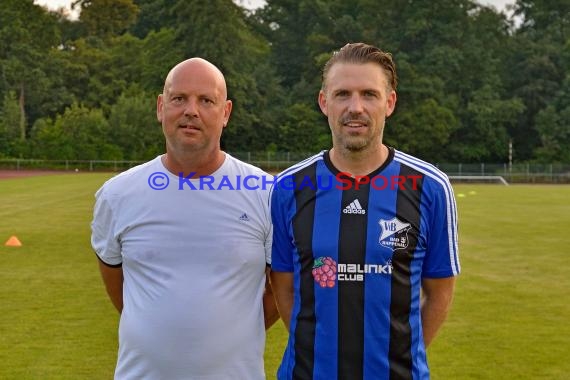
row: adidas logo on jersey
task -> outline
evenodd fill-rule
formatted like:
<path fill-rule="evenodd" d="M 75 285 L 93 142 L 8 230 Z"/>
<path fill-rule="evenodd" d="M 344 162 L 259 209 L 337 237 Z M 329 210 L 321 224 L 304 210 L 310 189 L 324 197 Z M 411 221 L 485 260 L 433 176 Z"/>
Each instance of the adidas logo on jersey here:
<path fill-rule="evenodd" d="M 366 214 L 366 210 L 363 209 L 358 199 L 356 199 L 353 201 L 347 206 L 343 209 L 343 213 L 348 214 L 362 214 L 362 215 Z"/>
<path fill-rule="evenodd" d="M 250 221 L 250 219 L 247 215 L 246 213 L 245 213 L 241 215 L 239 219 L 239 220 L 244 221 Z"/>

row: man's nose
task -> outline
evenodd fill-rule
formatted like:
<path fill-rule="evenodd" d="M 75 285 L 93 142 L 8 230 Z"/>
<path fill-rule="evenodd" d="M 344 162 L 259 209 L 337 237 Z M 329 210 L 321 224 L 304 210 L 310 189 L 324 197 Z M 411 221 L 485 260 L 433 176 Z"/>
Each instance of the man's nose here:
<path fill-rule="evenodd" d="M 188 99 L 184 109 L 184 115 L 187 117 L 198 117 L 198 113 L 197 102 L 195 99 Z"/>
<path fill-rule="evenodd" d="M 363 103 L 361 98 L 358 94 L 354 94 L 350 99 L 349 103 L 349 107 L 348 111 L 351 113 L 362 113 L 363 111 Z"/>

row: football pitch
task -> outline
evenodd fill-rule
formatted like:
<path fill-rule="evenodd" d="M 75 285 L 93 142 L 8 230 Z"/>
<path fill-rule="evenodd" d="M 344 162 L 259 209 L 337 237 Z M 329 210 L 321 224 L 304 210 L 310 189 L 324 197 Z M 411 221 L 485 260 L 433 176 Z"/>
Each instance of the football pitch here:
<path fill-rule="evenodd" d="M 512 185 L 456 185 L 455 189 L 459 213 L 460 256 L 462 272 L 458 279 L 453 308 L 445 325 L 427 352 L 434 380 L 477 379 L 568 379 L 570 372 L 570 247 L 570 186 Z M 111 379 L 116 358 L 118 315 L 108 300 L 98 273 L 96 258 L 90 246 L 90 223 L 95 191 L 111 174 L 77 174 L 0 180 L 0 379 Z M 267 379 L 273 379 L 287 340 L 282 324 L 278 322 L 267 334 L 266 365 Z M 6 247 L 3 243 L 14 234 L 22 241 L 23 247 Z"/>

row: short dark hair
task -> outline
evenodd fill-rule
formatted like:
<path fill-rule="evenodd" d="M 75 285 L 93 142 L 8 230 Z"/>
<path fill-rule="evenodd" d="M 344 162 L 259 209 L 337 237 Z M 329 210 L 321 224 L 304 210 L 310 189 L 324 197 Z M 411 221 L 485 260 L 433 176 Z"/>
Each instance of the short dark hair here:
<path fill-rule="evenodd" d="M 324 89 L 326 85 L 326 80 L 328 73 L 333 65 L 337 63 L 354 63 L 359 64 L 372 63 L 376 63 L 383 69 L 386 74 L 388 84 L 392 90 L 396 90 L 397 84 L 397 76 L 395 64 L 390 53 L 382 51 L 382 50 L 374 46 L 363 43 L 348 43 L 339 50 L 334 52 L 330 59 L 326 63 L 323 69 L 322 80 L 322 88 Z"/>

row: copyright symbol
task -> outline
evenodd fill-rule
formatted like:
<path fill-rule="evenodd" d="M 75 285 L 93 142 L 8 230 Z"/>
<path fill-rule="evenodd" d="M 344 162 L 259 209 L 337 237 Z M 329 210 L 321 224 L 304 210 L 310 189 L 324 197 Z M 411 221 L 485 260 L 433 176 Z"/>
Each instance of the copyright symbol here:
<path fill-rule="evenodd" d="M 168 175 L 162 172 L 153 172 L 148 178 L 148 186 L 154 190 L 163 190 L 167 188 L 169 184 L 169 179 Z"/>

